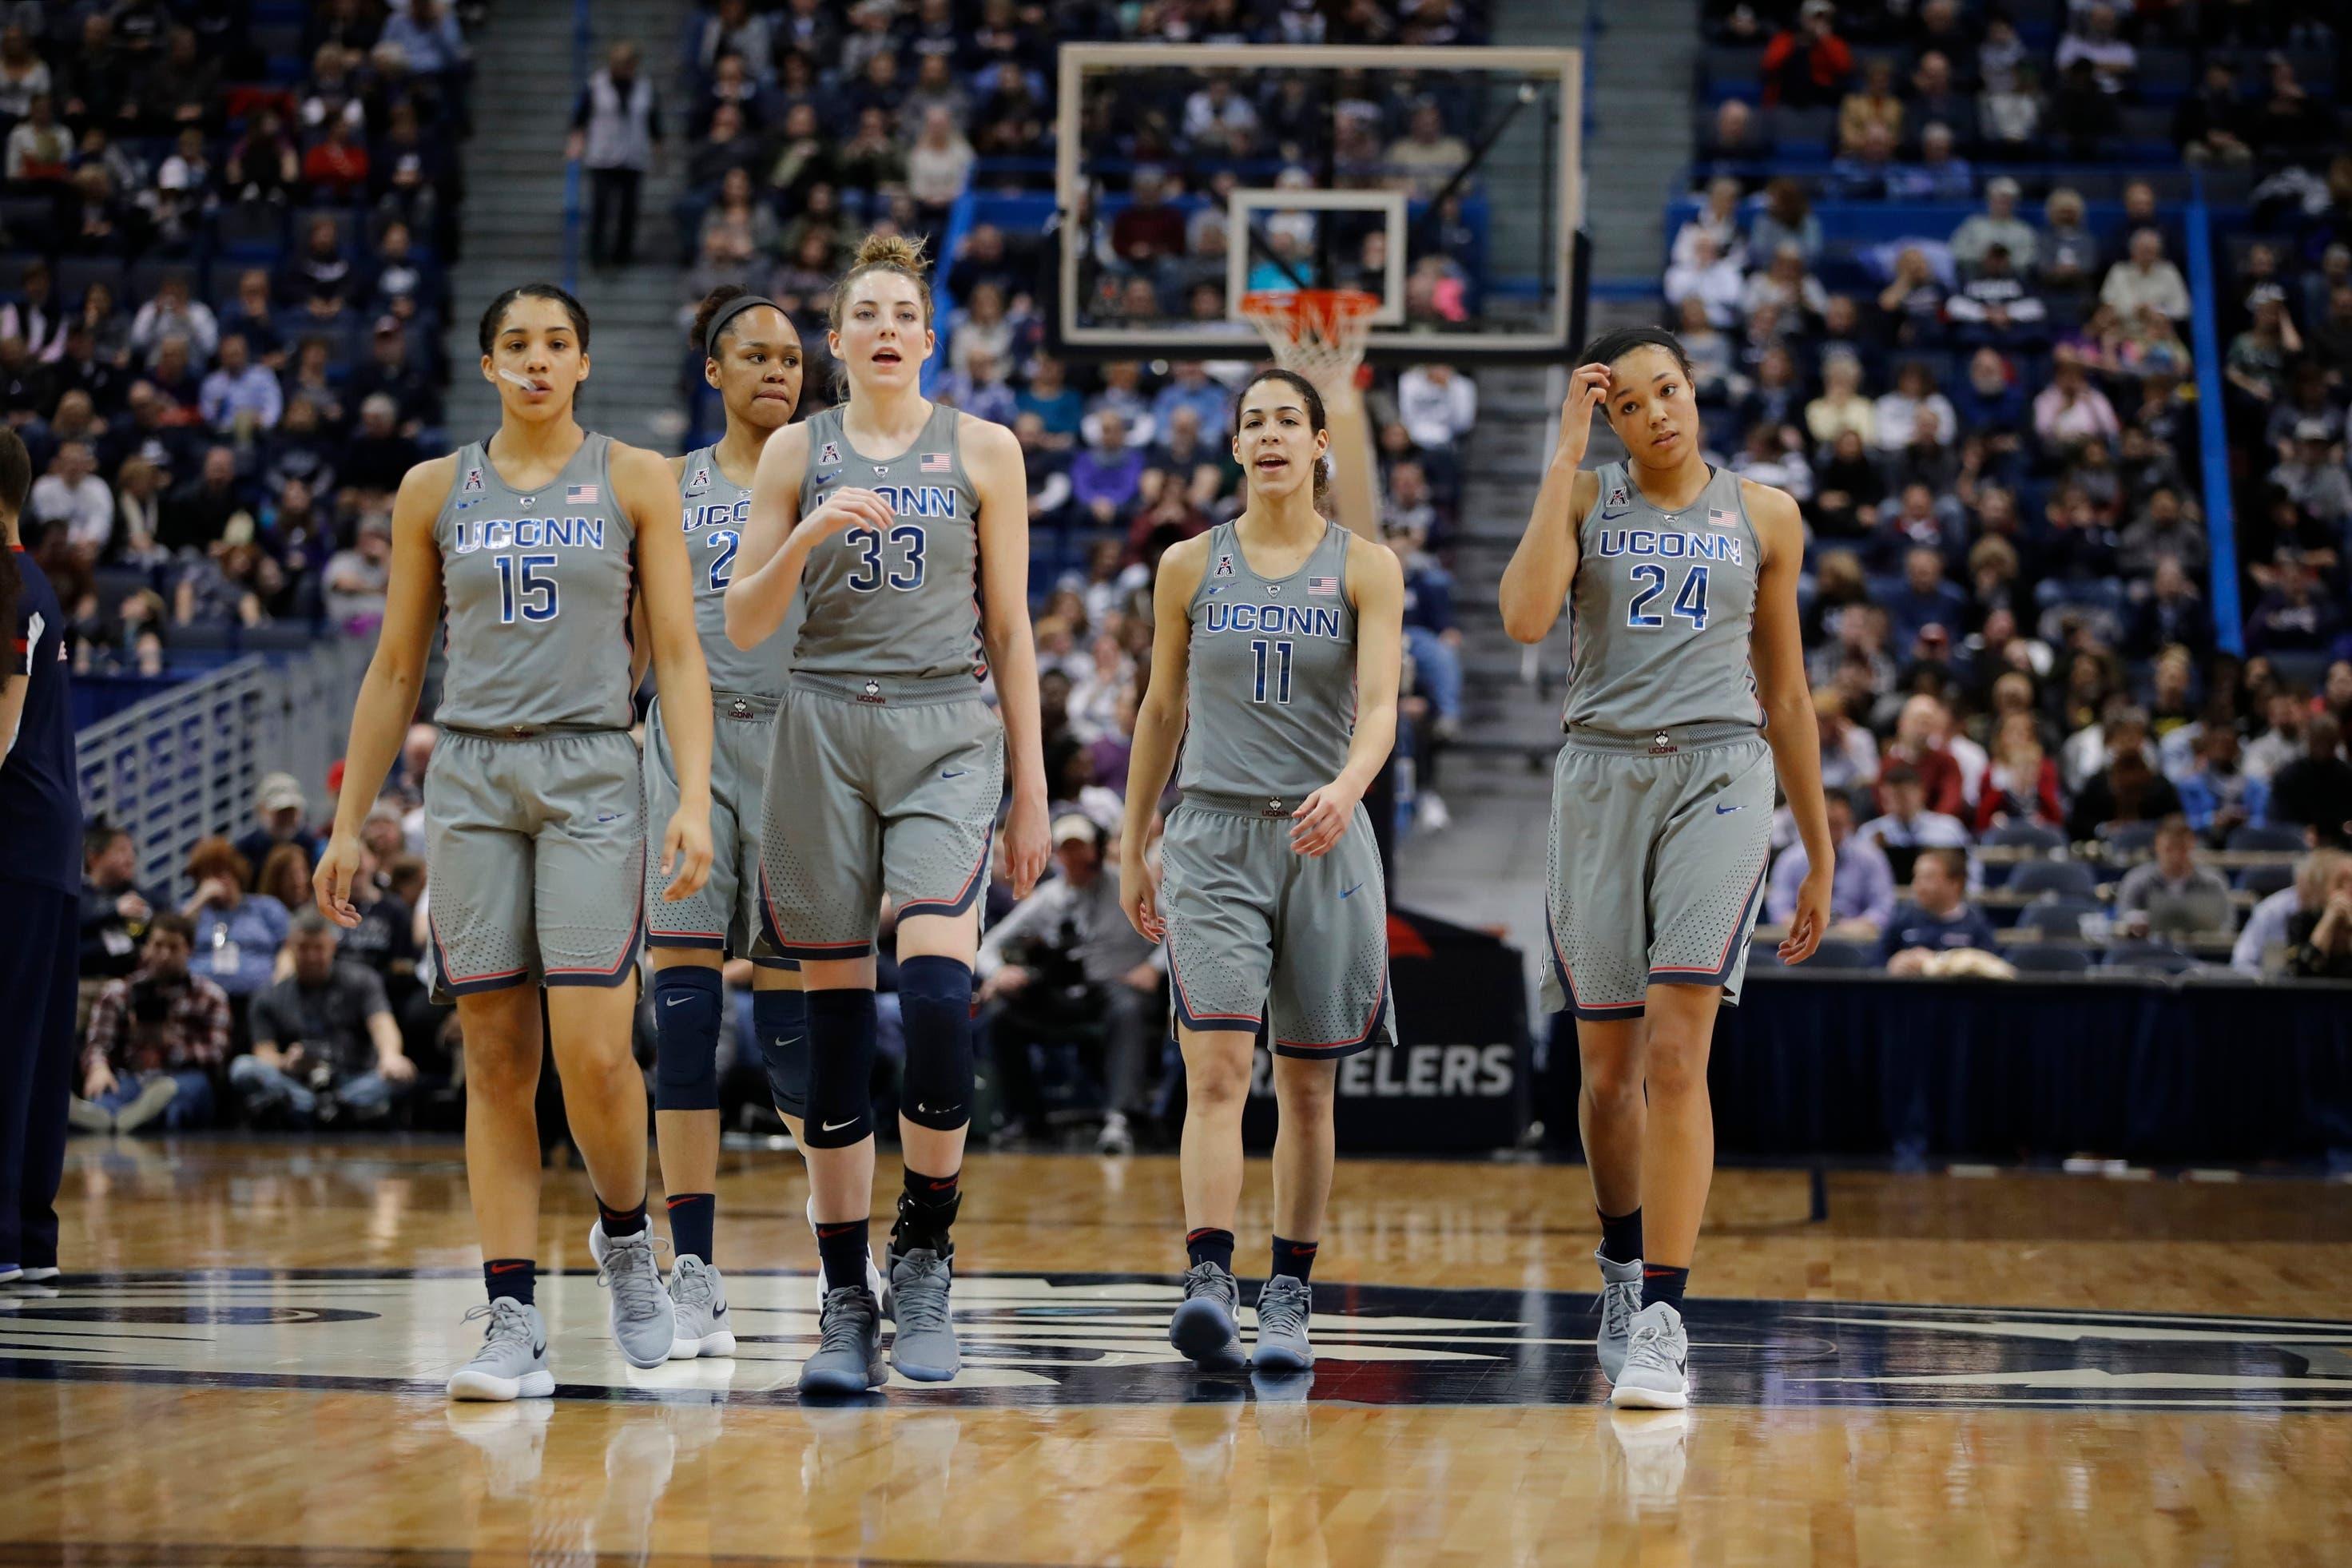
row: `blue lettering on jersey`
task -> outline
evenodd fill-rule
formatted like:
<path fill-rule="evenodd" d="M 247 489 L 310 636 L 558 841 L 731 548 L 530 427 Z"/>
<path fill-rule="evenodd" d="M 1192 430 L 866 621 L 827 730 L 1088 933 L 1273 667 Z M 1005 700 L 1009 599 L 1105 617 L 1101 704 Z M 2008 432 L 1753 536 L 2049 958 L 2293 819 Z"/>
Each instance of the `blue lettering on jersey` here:
<path fill-rule="evenodd" d="M 483 550 L 515 549 L 572 548 L 600 550 L 604 548 L 604 520 L 599 517 L 455 519 L 451 554 L 462 556 Z"/>
<path fill-rule="evenodd" d="M 1721 535 L 1646 529 L 1602 529 L 1599 533 L 1595 553 L 1601 558 L 1626 556 L 1726 561 L 1735 566 L 1744 565 L 1742 539 Z"/>
<path fill-rule="evenodd" d="M 1204 632 L 1253 632 L 1339 639 L 1341 635 L 1341 616 L 1337 608 L 1274 604 L 1254 604 L 1219 600 L 1205 606 L 1202 626 Z"/>
<path fill-rule="evenodd" d="M 709 503 L 686 508 L 684 514 L 684 530 L 688 533 L 712 527 L 740 528 L 749 523 L 750 497 L 748 492 L 731 503 Z"/>
<path fill-rule="evenodd" d="M 897 486 L 883 484 L 874 486 L 874 492 L 890 505 L 898 517 L 952 517 L 960 515 L 958 493 L 952 486 Z M 819 495 L 815 505 L 822 506 L 830 500 L 830 495 Z"/>

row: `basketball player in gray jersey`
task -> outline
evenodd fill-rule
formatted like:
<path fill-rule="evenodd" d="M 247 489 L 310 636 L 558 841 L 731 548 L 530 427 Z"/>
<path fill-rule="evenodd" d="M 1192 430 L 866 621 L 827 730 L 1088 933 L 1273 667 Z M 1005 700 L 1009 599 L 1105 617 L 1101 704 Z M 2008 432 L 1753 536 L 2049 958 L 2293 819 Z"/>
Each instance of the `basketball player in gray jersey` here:
<path fill-rule="evenodd" d="M 665 902 L 670 878 L 646 865 L 647 941 L 653 963 L 656 1133 L 676 1261 L 668 1286 L 678 1322 L 671 1358 L 731 1355 L 735 1346 L 721 1275 L 713 1258 L 720 1108 L 717 1053 L 725 1007 L 723 964 L 731 957 L 752 964 L 752 1020 L 776 1103 L 797 1138 L 805 1076 L 805 1039 L 796 967 L 762 941 L 757 907 L 759 782 L 767 767 L 771 728 L 790 670 L 790 644 L 781 637 L 745 652 L 725 636 L 723 600 L 748 519 L 751 480 L 765 441 L 791 421 L 802 391 L 803 355 L 796 329 L 775 302 L 727 284 L 707 295 L 697 311 L 692 341 L 704 351 L 704 380 L 720 393 L 726 425 L 720 441 L 669 461 L 681 497 L 697 628 L 709 672 L 712 706 L 711 822 L 713 858 L 709 878 L 692 897 Z M 647 716 L 645 772 L 649 812 L 659 819 L 675 808 L 679 793 L 666 699 L 658 694 Z"/>
<path fill-rule="evenodd" d="M 848 383 L 845 402 L 772 437 L 760 456 L 749 527 L 725 601 L 730 639 L 748 650 L 777 635 L 797 593 L 807 601 L 789 689 L 777 715 L 761 832 L 762 916 L 778 952 L 802 961 L 808 1018 L 809 1079 L 803 1128 L 825 1287 L 818 1347 L 800 1375 L 803 1395 L 854 1395 L 882 1384 L 878 1302 L 866 1281 L 874 1155 L 869 1080 L 875 1053 L 874 945 L 882 899 L 894 899 L 906 1051 L 900 1120 L 905 1177 L 886 1274 L 894 1332 L 889 1364 L 913 1380 L 945 1381 L 961 1366 L 949 1306 L 954 1217 L 972 1096 L 971 972 L 995 817 L 1012 770 L 1006 857 L 1015 896 L 1027 896 L 1048 852 L 1035 653 L 1027 605 L 1026 477 L 1011 432 L 925 401 L 918 378 L 935 343 L 919 249 L 900 238 L 871 235 L 835 292 L 830 344 Z M 983 700 L 992 673 L 1003 717 Z"/>
<path fill-rule="evenodd" d="M 1780 955 L 1789 964 L 1810 957 L 1826 926 L 1833 861 L 1800 635 L 1796 589 L 1805 542 L 1797 504 L 1784 493 L 1717 471 L 1705 460 L 1686 355 L 1671 333 L 1646 328 L 1612 332 L 1592 343 L 1571 381 L 1549 469 L 1499 591 L 1506 630 L 1524 643 L 1547 636 L 1567 601 L 1572 639 L 1564 744 L 1556 768 L 1549 852 L 1548 1005 L 1574 1013 L 1582 1072 L 1579 1118 L 1602 1228 L 1600 1360 L 1618 1406 L 1682 1408 L 1688 1390 L 1682 1301 L 1711 1177 L 1714 1145 L 1706 1067 L 1717 1007 L 1738 1000 L 1767 865 L 1777 770 L 1811 867 Z M 1582 472 L 1593 410 L 1601 406 L 1629 460 Z"/>
<path fill-rule="evenodd" d="M 1185 1065 L 1187 1097 L 1180 1160 L 1187 1222 L 1185 1295 L 1171 1323 L 1171 1343 L 1206 1369 L 1241 1365 L 1233 1229 L 1243 1177 L 1242 1122 L 1260 1025 L 1268 1029 L 1277 1104 L 1272 1270 L 1259 1298 L 1255 1366 L 1271 1374 L 1311 1368 L 1309 1278 L 1332 1179 L 1337 1061 L 1394 1037 L 1381 862 L 1361 799 L 1393 746 L 1402 646 L 1402 571 L 1394 555 L 1376 541 L 1371 443 L 1351 385 L 1346 442 L 1336 445 L 1320 391 L 1290 370 L 1271 370 L 1245 385 L 1234 409 L 1233 452 L 1246 475 L 1247 502 L 1239 517 L 1167 551 L 1154 586 L 1154 657 L 1132 744 L 1120 870 L 1122 903 L 1139 932 L 1167 945 L 1173 1016 Z M 1167 821 L 1156 880 L 1146 854 L 1150 827 L 1181 740 L 1181 801 Z M 1318 483 L 1327 451 L 1351 482 L 1339 509 L 1365 538 L 1322 515 Z"/>
<path fill-rule="evenodd" d="M 630 1050 L 647 840 L 632 699 L 631 604 L 641 596 L 670 717 L 679 800 L 662 833 L 660 862 L 671 901 L 691 898 L 709 874 L 710 724 L 707 675 L 695 630 L 677 486 L 663 458 L 580 428 L 573 397 L 589 372 L 586 312 L 562 288 L 533 283 L 500 295 L 480 322 L 481 372 L 499 392 L 502 423 L 489 440 L 411 469 L 397 494 L 386 616 L 354 711 L 333 835 L 315 877 L 320 908 L 346 928 L 360 921 L 349 894 L 361 861 L 360 829 L 415 709 L 434 626 L 446 610 L 446 666 L 436 719 L 443 730 L 425 786 L 430 930 L 440 986 L 454 996 L 466 1039 L 467 1168 L 489 1299 L 483 1345 L 448 1385 L 452 1398 L 504 1400 L 552 1393 L 545 1326 L 534 1305 L 541 1161 L 534 1103 L 542 1050 L 541 989 L 570 1124 L 596 1193 L 600 1218 L 589 1235 L 617 1344 L 631 1364 L 649 1368 L 667 1359 L 676 1333 L 645 1212 L 646 1098 Z"/>

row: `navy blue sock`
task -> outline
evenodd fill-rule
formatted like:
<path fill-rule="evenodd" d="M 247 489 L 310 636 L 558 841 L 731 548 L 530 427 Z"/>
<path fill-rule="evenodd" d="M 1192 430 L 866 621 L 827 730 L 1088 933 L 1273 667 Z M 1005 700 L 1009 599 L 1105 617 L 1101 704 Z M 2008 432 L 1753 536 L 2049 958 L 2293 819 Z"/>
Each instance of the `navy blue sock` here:
<path fill-rule="evenodd" d="M 1235 1243 L 1234 1233 L 1223 1228 L 1204 1228 L 1187 1232 L 1186 1242 L 1189 1266 L 1196 1266 L 1204 1261 L 1213 1261 L 1230 1273 Z"/>
<path fill-rule="evenodd" d="M 713 1193 L 680 1194 L 667 1198 L 667 1210 L 674 1249 L 678 1257 L 693 1256 L 707 1263 L 711 1260 L 715 1223 L 716 1200 Z"/>
<path fill-rule="evenodd" d="M 1272 1240 L 1272 1274 L 1291 1276 L 1304 1281 L 1307 1281 L 1319 1247 L 1319 1241 L 1295 1241 L 1276 1236 Z"/>
<path fill-rule="evenodd" d="M 926 1248 L 944 1257 L 952 1257 L 953 1248 L 950 1231 L 960 1207 L 960 1172 L 940 1178 L 919 1173 L 910 1166 L 904 1170 L 902 1193 L 892 1234 L 892 1247 L 900 1253 Z"/>
<path fill-rule="evenodd" d="M 617 1209 L 610 1206 L 599 1195 L 597 1201 L 602 1228 L 608 1239 L 635 1235 L 646 1230 L 648 1225 L 646 1201 L 642 1196 L 631 1208 Z"/>
<path fill-rule="evenodd" d="M 816 1228 L 817 1240 L 824 1274 L 834 1289 L 852 1284 L 864 1289 L 870 1255 L 870 1220 L 861 1218 L 851 1221 L 819 1223 Z"/>
<path fill-rule="evenodd" d="M 1601 1255 L 1612 1262 L 1624 1263 L 1637 1260 L 1642 1257 L 1643 1240 L 1642 1209 L 1638 1207 L 1625 1216 L 1612 1217 L 1596 1210 L 1602 1227 Z"/>
<path fill-rule="evenodd" d="M 1675 1267 L 1646 1263 L 1643 1270 L 1643 1294 L 1644 1306 L 1665 1302 L 1681 1312 L 1690 1270 L 1687 1267 Z"/>
<path fill-rule="evenodd" d="M 528 1259 L 497 1259 L 486 1260 L 483 1267 L 484 1281 L 488 1298 L 494 1301 L 501 1298 L 512 1299 L 525 1304 L 533 1304 L 535 1298 L 535 1260 Z"/>
<path fill-rule="evenodd" d="M 754 1030 L 771 1092 L 772 1101 L 780 1113 L 800 1118 L 806 1114 L 809 1073 L 808 1015 L 805 992 L 795 990 L 754 990 L 751 1003 Z"/>

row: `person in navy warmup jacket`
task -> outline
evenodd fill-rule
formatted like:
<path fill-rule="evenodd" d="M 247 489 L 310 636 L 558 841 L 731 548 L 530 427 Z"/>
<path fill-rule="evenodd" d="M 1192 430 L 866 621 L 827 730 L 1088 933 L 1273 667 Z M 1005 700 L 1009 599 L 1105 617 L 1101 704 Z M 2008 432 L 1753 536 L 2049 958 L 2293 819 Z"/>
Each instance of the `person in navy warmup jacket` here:
<path fill-rule="evenodd" d="M 13 430 L 0 430 L 0 1282 L 21 1279 L 37 1282 L 57 1278 L 58 1228 L 54 1204 L 60 1185 L 74 1047 L 79 935 L 80 815 L 64 640 L 67 620 L 45 575 L 19 542 L 18 519 L 32 477 L 27 449 Z"/>

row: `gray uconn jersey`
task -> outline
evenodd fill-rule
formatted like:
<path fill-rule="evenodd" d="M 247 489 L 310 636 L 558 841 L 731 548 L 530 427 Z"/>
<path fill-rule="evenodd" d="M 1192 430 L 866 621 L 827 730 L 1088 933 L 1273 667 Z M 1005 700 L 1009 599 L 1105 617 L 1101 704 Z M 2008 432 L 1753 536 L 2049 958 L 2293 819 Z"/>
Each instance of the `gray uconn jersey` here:
<path fill-rule="evenodd" d="M 704 447 L 688 454 L 681 473 L 682 521 L 691 568 L 696 622 L 713 692 L 778 697 L 783 692 L 791 665 L 792 643 L 789 625 L 751 650 L 737 649 L 725 632 L 724 599 L 749 517 L 750 490 L 730 481 L 720 468 L 712 447 Z"/>
<path fill-rule="evenodd" d="M 859 525 L 817 544 L 803 572 L 807 615 L 791 661 L 795 670 L 843 676 L 886 674 L 908 678 L 985 677 L 987 667 L 981 626 L 976 521 L 979 499 L 961 463 L 957 439 L 960 413 L 939 404 L 914 442 L 896 459 L 879 463 L 853 450 L 843 433 L 844 405 L 835 405 L 808 419 L 808 458 L 801 496 L 801 517 L 810 516 L 834 490 L 846 486 L 876 491 L 894 507 L 893 523 L 883 532 Z"/>
<path fill-rule="evenodd" d="M 1698 723 L 1762 724 L 1762 713 L 1748 657 L 1760 546 L 1741 501 L 1739 478 L 1718 468 L 1690 507 L 1670 515 L 1649 504 L 1619 463 L 1600 468 L 1597 502 L 1580 528 L 1580 559 L 1570 593 L 1571 656 L 1564 724 L 1626 734 Z"/>
<path fill-rule="evenodd" d="M 457 479 L 435 525 L 446 614 L 446 665 L 436 718 L 442 724 L 491 731 L 519 725 L 628 728 L 634 717 L 630 668 L 634 527 L 614 497 L 609 464 L 610 437 L 589 432 L 572 457 L 548 484 L 526 494 L 508 487 L 476 443 L 457 454 Z"/>
<path fill-rule="evenodd" d="M 1344 767 L 1355 726 L 1357 619 L 1345 591 L 1349 532 L 1331 523 L 1306 562 L 1285 579 L 1265 580 L 1250 567 L 1231 522 L 1212 530 L 1202 578 L 1189 608 L 1191 625 L 1188 680 L 1190 719 L 1180 775 L 1181 788 L 1234 794 L 1306 794 L 1329 782 Z"/>

